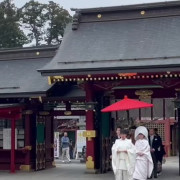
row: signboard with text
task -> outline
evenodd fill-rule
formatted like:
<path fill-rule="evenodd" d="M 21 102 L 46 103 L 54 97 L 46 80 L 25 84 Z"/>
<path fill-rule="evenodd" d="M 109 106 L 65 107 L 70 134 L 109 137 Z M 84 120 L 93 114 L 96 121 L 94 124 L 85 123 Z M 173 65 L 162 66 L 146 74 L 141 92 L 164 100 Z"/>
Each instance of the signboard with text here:
<path fill-rule="evenodd" d="M 78 152 L 82 153 L 82 150 L 85 145 L 86 147 L 86 137 L 83 136 L 83 132 L 86 130 L 77 130 L 77 153 L 80 153 Z"/>

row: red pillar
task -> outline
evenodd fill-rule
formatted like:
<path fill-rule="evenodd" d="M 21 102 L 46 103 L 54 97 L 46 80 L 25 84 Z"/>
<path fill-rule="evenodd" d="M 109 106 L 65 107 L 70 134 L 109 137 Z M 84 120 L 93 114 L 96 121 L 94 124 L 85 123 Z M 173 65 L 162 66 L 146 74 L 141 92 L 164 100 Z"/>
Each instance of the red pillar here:
<path fill-rule="evenodd" d="M 170 132 L 171 134 L 170 129 L 170 121 L 171 120 L 167 119 L 165 121 L 165 139 L 166 153 L 167 156 L 170 156 Z"/>
<path fill-rule="evenodd" d="M 87 139 L 86 150 L 86 154 L 87 160 L 86 162 L 87 168 L 92 169 L 94 169 L 95 153 L 95 143 L 94 138 L 90 138 L 92 139 Z M 94 130 L 94 114 L 93 110 L 88 110 L 86 113 L 86 130 Z M 88 83 L 85 86 L 86 96 L 86 100 L 87 104 L 89 102 L 93 102 L 93 92 L 92 85 Z"/>
<path fill-rule="evenodd" d="M 30 128 L 31 130 L 30 125 L 30 114 L 26 114 L 25 119 L 25 147 L 30 147 L 31 146 L 30 143 Z M 25 165 L 30 165 L 30 153 L 29 149 L 26 153 L 25 160 Z"/>
<path fill-rule="evenodd" d="M 11 121 L 11 158 L 10 171 L 11 173 L 15 173 L 15 120 L 14 117 Z"/>

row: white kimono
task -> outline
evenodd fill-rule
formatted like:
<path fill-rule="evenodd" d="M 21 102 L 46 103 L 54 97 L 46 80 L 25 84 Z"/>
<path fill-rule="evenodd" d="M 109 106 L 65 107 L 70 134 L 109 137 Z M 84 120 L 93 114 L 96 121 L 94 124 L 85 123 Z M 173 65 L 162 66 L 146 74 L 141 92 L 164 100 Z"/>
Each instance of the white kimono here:
<path fill-rule="evenodd" d="M 133 178 L 139 180 L 145 180 L 149 177 L 151 176 L 153 169 L 153 163 L 152 158 L 150 152 L 150 148 L 149 143 L 147 139 L 148 133 L 147 135 L 146 129 L 143 128 L 145 127 L 140 126 L 135 133 L 136 140 L 137 138 L 139 133 L 143 134 L 145 137 L 145 139 L 141 139 L 137 140 L 135 144 L 136 152 L 137 156 L 136 157 L 135 170 L 133 174 Z M 141 156 L 137 154 L 139 153 L 143 153 L 143 155 Z"/>
<path fill-rule="evenodd" d="M 121 139 L 117 139 L 115 142 L 115 143 L 112 148 L 112 166 L 116 179 L 121 180 L 132 180 L 132 176 L 134 171 L 135 161 L 135 148 L 131 141 L 132 140 L 127 139 L 123 140 Z M 116 153 L 118 152 L 116 151 L 127 151 L 127 153 L 125 152 Z"/>

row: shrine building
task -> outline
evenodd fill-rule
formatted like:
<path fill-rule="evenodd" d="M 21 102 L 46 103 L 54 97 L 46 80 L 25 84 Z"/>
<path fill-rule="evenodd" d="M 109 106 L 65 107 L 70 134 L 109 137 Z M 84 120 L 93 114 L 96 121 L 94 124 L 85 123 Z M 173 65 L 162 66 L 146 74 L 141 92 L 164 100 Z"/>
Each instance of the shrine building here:
<path fill-rule="evenodd" d="M 50 62 L 58 47 L 57 45 L 52 47 L 36 47 L 28 48 L 6 49 L 0 50 L 0 170 L 9 170 L 13 173 L 16 170 L 24 170 L 29 171 L 33 169 L 35 170 L 39 170 L 54 166 L 54 153 L 53 146 L 54 142 L 53 135 L 53 120 L 50 111 L 45 111 L 42 102 L 42 97 L 46 97 L 52 87 L 47 82 L 47 78 L 41 76 L 36 70 L 49 62 Z"/>
<path fill-rule="evenodd" d="M 126 95 L 130 98 L 135 99 L 139 99 L 153 104 L 154 108 L 130 111 L 130 119 L 137 124 L 142 124 L 150 128 L 157 128 L 165 146 L 167 155 L 176 155 L 179 145 L 178 140 L 179 131 L 178 120 L 179 100 L 178 102 L 180 83 L 180 53 L 179 49 L 180 45 L 180 1 L 167 2 L 110 7 L 83 9 L 72 9 L 75 13 L 72 24 L 67 27 L 63 39 L 62 43 L 57 53 L 50 63 L 38 70 L 42 75 L 47 77 L 50 84 L 75 84 L 85 91 L 86 119 L 87 155 L 86 163 L 87 169 L 94 171 L 106 172 L 110 166 L 110 160 L 109 158 L 111 146 L 110 140 L 116 124 L 123 124 L 126 118 L 125 112 L 105 113 L 101 113 L 101 109 L 112 103 L 121 99 Z"/>
<path fill-rule="evenodd" d="M 126 124 L 127 120 L 126 113 L 122 111 L 102 114 L 101 109 L 119 100 L 123 99 L 125 95 L 132 99 L 137 99 L 154 104 L 153 108 L 130 110 L 130 123 L 137 126 L 142 124 L 148 128 L 156 128 L 163 141 L 167 156 L 178 154 L 180 137 L 180 38 L 180 1 L 168 2 L 86 9 L 72 9 L 75 13 L 72 24 L 68 25 L 60 46 L 44 47 L 37 47 L 17 49 L 0 50 L 0 169 L 5 170 L 10 169 L 12 173 L 16 170 L 41 170 L 54 166 L 54 128 L 59 119 L 84 119 L 86 130 L 83 135 L 87 139 L 86 148 L 86 163 L 87 171 L 105 173 L 110 169 L 111 142 L 116 127 Z"/>

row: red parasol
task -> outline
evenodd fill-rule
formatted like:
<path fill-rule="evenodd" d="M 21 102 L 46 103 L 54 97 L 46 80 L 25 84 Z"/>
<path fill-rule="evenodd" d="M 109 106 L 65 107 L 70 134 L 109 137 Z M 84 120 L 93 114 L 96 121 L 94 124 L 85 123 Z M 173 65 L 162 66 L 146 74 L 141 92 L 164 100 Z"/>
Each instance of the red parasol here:
<path fill-rule="evenodd" d="M 126 95 L 123 100 L 117 102 L 101 110 L 101 112 L 107 112 L 118 111 L 122 111 L 134 109 L 144 108 L 153 107 L 153 104 L 148 103 L 141 101 L 130 99 L 129 99 Z"/>
<path fill-rule="evenodd" d="M 125 96 L 123 100 L 117 102 L 101 110 L 101 112 L 105 112 L 120 111 L 127 111 L 127 115 L 128 125 L 129 123 L 129 110 L 135 109 L 146 108 L 153 107 L 153 104 L 148 103 L 141 101 L 130 99 L 126 96 Z"/>

